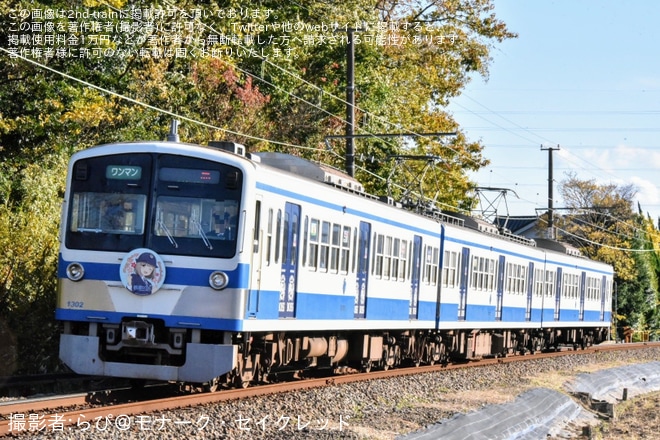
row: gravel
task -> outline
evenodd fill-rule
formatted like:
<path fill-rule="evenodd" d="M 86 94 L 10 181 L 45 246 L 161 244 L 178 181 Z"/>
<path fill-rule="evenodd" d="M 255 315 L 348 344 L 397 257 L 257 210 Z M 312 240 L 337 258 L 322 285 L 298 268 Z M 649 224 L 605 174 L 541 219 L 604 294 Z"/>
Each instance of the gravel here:
<path fill-rule="evenodd" d="M 634 363 L 642 363 L 660 360 L 660 348 L 642 350 L 603 352 L 586 355 L 572 355 L 546 360 L 534 360 L 458 370 L 449 370 L 384 380 L 375 380 L 271 396 L 265 396 L 154 414 L 148 413 L 137 416 L 96 421 L 92 420 L 79 426 L 59 428 L 47 420 L 41 433 L 24 431 L 23 438 L 48 439 L 131 439 L 135 438 L 152 439 L 222 438 L 307 439 L 394 439 L 399 435 L 417 431 L 455 414 L 472 411 L 483 406 L 511 401 L 526 390 L 541 386 L 564 392 L 563 384 L 577 374 Z M 26 415 L 26 425 L 31 415 Z"/>

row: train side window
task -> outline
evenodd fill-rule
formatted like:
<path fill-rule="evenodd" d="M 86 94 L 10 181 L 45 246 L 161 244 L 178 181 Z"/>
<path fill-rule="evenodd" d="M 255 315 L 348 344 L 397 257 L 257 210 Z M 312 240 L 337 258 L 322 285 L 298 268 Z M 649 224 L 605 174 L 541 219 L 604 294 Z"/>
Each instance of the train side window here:
<path fill-rule="evenodd" d="M 535 296 L 539 298 L 542 294 L 543 290 L 543 282 L 544 280 L 542 275 L 543 273 L 542 269 L 536 268 L 534 272 L 534 281 L 533 285 L 534 285 L 533 291 Z"/>
<path fill-rule="evenodd" d="M 351 228 L 347 226 L 343 226 L 342 232 L 341 243 L 341 253 L 340 270 L 342 274 L 347 274 L 349 270 L 350 260 L 351 233 Z"/>
<path fill-rule="evenodd" d="M 388 236 L 385 239 L 385 247 L 383 251 L 383 277 L 386 279 L 390 279 L 391 270 L 392 250 L 393 241 L 392 237 Z"/>
<path fill-rule="evenodd" d="M 375 256 L 374 273 L 378 278 L 382 277 L 383 273 L 384 248 L 385 238 L 382 234 L 377 234 L 374 241 L 375 243 L 375 253 L 374 251 Z"/>
<path fill-rule="evenodd" d="M 408 245 L 408 268 L 406 276 L 407 281 L 408 280 L 412 279 L 412 268 L 413 270 L 412 264 L 413 260 L 413 256 L 412 254 L 415 247 L 411 242 L 409 247 Z"/>
<path fill-rule="evenodd" d="M 255 219 L 253 233 L 253 253 L 258 253 L 260 246 L 260 228 L 261 206 L 261 201 L 257 199 L 255 207 Z"/>
<path fill-rule="evenodd" d="M 298 256 L 298 247 L 297 249 L 298 244 L 299 222 L 299 217 L 295 212 L 291 219 L 291 224 L 293 233 L 292 234 L 291 253 L 290 260 L 291 264 L 295 266 L 297 264 Z"/>
<path fill-rule="evenodd" d="M 309 238 L 309 267 L 313 270 L 317 270 L 318 266 L 319 240 L 319 225 L 320 223 L 318 219 L 311 219 L 310 225 Z"/>
<path fill-rule="evenodd" d="M 470 288 L 475 289 L 477 288 L 478 284 L 478 263 L 479 259 L 477 256 L 473 256 L 472 259 L 470 270 L 470 278 L 469 282 Z"/>
<path fill-rule="evenodd" d="M 289 226 L 290 222 L 294 222 L 294 220 L 289 218 L 289 213 L 284 211 L 282 227 L 281 250 L 281 258 L 282 262 L 290 262 L 291 264 L 295 264 L 292 259 L 292 255 L 288 255 L 289 247 Z"/>
<path fill-rule="evenodd" d="M 400 262 L 401 242 L 399 238 L 394 238 L 392 242 L 392 261 L 391 278 L 398 281 Z"/>
<path fill-rule="evenodd" d="M 372 249 L 371 254 L 372 261 L 371 262 L 371 274 L 375 276 L 376 270 L 376 263 L 377 259 L 376 255 L 377 243 L 377 236 L 378 236 L 374 231 L 371 241 L 371 245 Z"/>
<path fill-rule="evenodd" d="M 431 252 L 431 250 L 430 246 L 424 246 L 423 256 L 422 279 L 426 284 L 429 284 L 430 275 L 429 266 L 429 262 L 431 257 L 429 252 Z"/>
<path fill-rule="evenodd" d="M 423 279 L 426 284 L 433 285 L 437 284 L 438 273 L 439 255 L 439 249 L 431 246 L 426 246 L 424 255 L 424 274 Z"/>
<path fill-rule="evenodd" d="M 275 263 L 278 264 L 280 255 L 279 254 L 282 237 L 282 210 L 278 208 L 276 223 L 276 229 L 275 234 L 276 232 L 275 245 Z"/>
<path fill-rule="evenodd" d="M 330 238 L 330 222 L 323 221 L 321 225 L 321 240 L 319 262 L 319 267 L 321 271 L 328 272 L 328 266 Z"/>
<path fill-rule="evenodd" d="M 330 270 L 334 273 L 338 272 L 340 252 L 340 245 L 341 225 L 336 224 L 332 224 L 331 248 L 330 255 Z"/>
<path fill-rule="evenodd" d="M 267 265 L 270 265 L 271 259 L 272 240 L 273 220 L 273 210 L 271 207 L 268 211 L 268 219 L 266 243 L 266 261 Z"/>
<path fill-rule="evenodd" d="M 358 238 L 358 233 L 357 228 L 353 228 L 353 248 L 352 269 L 352 273 L 355 273 L 356 271 L 358 252 L 358 246 L 357 242 Z"/>
<path fill-rule="evenodd" d="M 408 240 L 401 240 L 400 243 L 399 253 L 398 274 L 394 274 L 397 276 L 398 280 L 402 282 L 406 280 L 406 269 L 408 265 Z"/>
<path fill-rule="evenodd" d="M 523 294 L 525 290 L 526 280 L 526 267 L 520 264 L 508 263 L 507 266 L 507 292 L 513 294 Z"/>
<path fill-rule="evenodd" d="M 551 297 L 554 295 L 556 284 L 556 276 L 555 272 L 550 270 L 546 270 L 546 275 L 545 280 L 546 278 L 545 287 L 545 292 L 547 297 Z"/>
<path fill-rule="evenodd" d="M 302 246 L 303 251 L 302 262 L 302 266 L 306 266 L 307 264 L 308 240 L 308 223 L 309 221 L 308 216 L 305 216 L 304 224 L 303 239 L 303 248 Z"/>
<path fill-rule="evenodd" d="M 458 266 L 457 261 L 459 256 L 458 252 L 447 250 L 444 251 L 443 268 L 443 287 L 455 287 L 458 283 L 457 284 L 458 276 Z"/>
<path fill-rule="evenodd" d="M 578 294 L 579 286 L 579 275 L 575 274 L 564 273 L 563 278 L 563 287 L 562 291 L 563 295 L 562 296 L 566 298 L 577 298 Z"/>

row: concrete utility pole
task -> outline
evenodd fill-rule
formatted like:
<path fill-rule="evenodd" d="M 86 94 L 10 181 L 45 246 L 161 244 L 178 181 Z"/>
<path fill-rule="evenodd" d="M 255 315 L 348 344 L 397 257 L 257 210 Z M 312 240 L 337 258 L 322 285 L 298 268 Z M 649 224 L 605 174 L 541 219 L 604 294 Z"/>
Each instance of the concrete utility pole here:
<path fill-rule="evenodd" d="M 553 157 L 552 152 L 560 149 L 560 146 L 554 147 L 544 147 L 541 145 L 541 151 L 548 150 L 548 238 L 554 239 L 553 205 Z"/>
<path fill-rule="evenodd" d="M 347 103 L 346 114 L 346 143 L 345 164 L 346 172 L 349 176 L 354 177 L 354 160 L 355 156 L 354 147 L 354 107 L 355 103 L 354 90 L 354 32 L 358 29 L 346 28 L 348 38 L 346 54 L 347 60 L 347 78 L 346 99 Z"/>

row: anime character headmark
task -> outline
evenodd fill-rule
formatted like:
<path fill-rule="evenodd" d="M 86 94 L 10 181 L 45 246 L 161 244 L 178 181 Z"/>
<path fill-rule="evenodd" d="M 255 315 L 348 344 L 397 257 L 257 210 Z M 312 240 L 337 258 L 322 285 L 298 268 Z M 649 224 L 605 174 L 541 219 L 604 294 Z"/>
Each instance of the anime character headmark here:
<path fill-rule="evenodd" d="M 152 279 L 154 275 L 157 263 L 153 254 L 146 252 L 140 255 L 137 259 L 134 273 L 131 275 L 130 290 L 134 293 L 142 295 L 149 295 L 152 293 L 153 285 Z"/>
<path fill-rule="evenodd" d="M 125 287 L 134 294 L 142 296 L 150 295 L 155 292 L 162 286 L 165 276 L 165 268 L 163 263 L 159 256 L 147 249 L 136 249 L 127 255 L 122 262 L 120 276 Z"/>

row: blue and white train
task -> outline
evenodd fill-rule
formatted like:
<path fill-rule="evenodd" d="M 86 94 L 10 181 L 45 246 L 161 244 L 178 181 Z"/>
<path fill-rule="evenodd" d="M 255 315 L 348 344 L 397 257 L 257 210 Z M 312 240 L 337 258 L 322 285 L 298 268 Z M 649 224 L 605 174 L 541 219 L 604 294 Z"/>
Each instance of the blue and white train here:
<path fill-rule="evenodd" d="M 407 364 L 431 364 L 452 359 L 474 359 L 555 348 L 559 345 L 584 346 L 604 341 L 609 337 L 613 267 L 575 255 L 570 248 L 555 242 L 526 240 L 501 234 L 494 226 L 468 217 L 416 214 L 364 193 L 360 183 L 340 172 L 293 156 L 276 153 L 245 154 L 241 145 L 226 143 L 206 147 L 173 142 L 140 142 L 103 145 L 79 152 L 70 161 L 62 217 L 57 319 L 63 323 L 59 357 L 74 371 L 81 374 L 205 384 L 214 389 L 225 382 L 237 386 L 268 379 L 271 373 L 317 368 L 369 370 Z"/>

